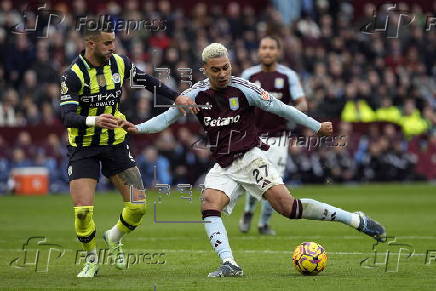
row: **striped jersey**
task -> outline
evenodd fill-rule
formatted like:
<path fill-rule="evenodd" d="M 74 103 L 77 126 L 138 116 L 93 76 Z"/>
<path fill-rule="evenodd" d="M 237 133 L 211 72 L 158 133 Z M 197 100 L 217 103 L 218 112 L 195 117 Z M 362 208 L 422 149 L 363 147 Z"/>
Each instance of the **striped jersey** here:
<path fill-rule="evenodd" d="M 104 65 L 97 67 L 94 66 L 84 58 L 84 51 L 73 62 L 71 66 L 65 71 L 61 78 L 61 89 L 60 106 L 72 105 L 77 105 L 76 113 L 84 117 L 91 116 L 98 116 L 104 113 L 110 114 L 121 119 L 126 119 L 124 115 L 119 111 L 119 105 L 124 81 L 130 77 L 131 62 L 127 57 L 114 54 L 111 57 Z M 124 141 L 126 133 L 123 128 L 109 129 L 83 126 L 76 128 L 68 128 L 68 138 L 70 146 L 83 147 L 92 146 L 115 145 Z"/>

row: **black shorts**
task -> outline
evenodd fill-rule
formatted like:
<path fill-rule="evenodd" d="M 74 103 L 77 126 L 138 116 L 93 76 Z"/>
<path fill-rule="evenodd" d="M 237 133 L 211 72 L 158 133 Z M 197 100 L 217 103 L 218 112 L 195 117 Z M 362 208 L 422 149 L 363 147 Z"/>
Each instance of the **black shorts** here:
<path fill-rule="evenodd" d="M 68 156 L 69 160 L 67 169 L 68 173 L 69 181 L 81 178 L 89 178 L 99 180 L 100 174 L 100 167 L 103 174 L 108 178 L 136 165 L 136 163 L 129 150 L 129 147 L 126 141 L 125 141 L 117 145 L 78 147 L 68 146 Z"/>

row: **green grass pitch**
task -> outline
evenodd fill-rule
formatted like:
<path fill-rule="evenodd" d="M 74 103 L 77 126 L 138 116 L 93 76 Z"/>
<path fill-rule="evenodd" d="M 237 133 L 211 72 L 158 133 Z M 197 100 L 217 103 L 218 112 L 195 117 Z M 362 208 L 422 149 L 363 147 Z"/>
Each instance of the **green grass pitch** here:
<path fill-rule="evenodd" d="M 334 186 L 305 186 L 291 190 L 296 197 L 310 197 L 351 211 L 362 210 L 385 225 L 390 236 L 396 236 L 396 242 L 377 246 L 373 249 L 373 240 L 349 227 L 338 223 L 307 221 L 290 221 L 276 214 L 272 218 L 272 224 L 278 235 L 274 237 L 262 237 L 257 232 L 258 210 L 249 234 L 240 234 L 236 226 L 243 209 L 243 199 L 240 200 L 232 215 L 224 217 L 234 255 L 246 274 L 243 278 L 207 278 L 207 274 L 219 266 L 219 260 L 210 246 L 202 225 L 198 223 L 154 223 L 154 215 L 158 221 L 200 221 L 199 202 L 199 192 L 194 192 L 192 202 L 181 198 L 182 194 L 173 191 L 169 196 L 162 196 L 154 211 L 154 201 L 158 201 L 158 194 L 151 191 L 148 195 L 148 207 L 142 225 L 125 239 L 125 250 L 138 260 L 125 271 L 119 271 L 110 265 L 102 265 L 98 277 L 91 279 L 75 278 L 81 266 L 75 264 L 76 250 L 80 248 L 74 234 L 73 214 L 70 195 L 54 195 L 42 197 L 0 197 L 0 289 L 108 289 L 113 290 L 130 289 L 153 290 L 385 290 L 436 290 L 436 186 L 428 184 L 389 184 L 384 185 Z M 290 257 L 294 247 L 304 241 L 316 241 L 326 248 L 329 258 L 326 270 L 317 276 L 308 277 L 298 274 L 293 268 Z M 122 206 L 120 196 L 114 193 L 101 193 L 96 196 L 94 215 L 97 226 L 98 247 L 103 247 L 102 232 L 112 226 L 116 221 Z M 40 246 L 39 270 L 48 272 L 35 272 L 35 244 L 29 247 L 25 265 L 22 248 L 27 238 L 41 236 L 48 238 L 46 244 L 56 244 L 65 251 L 60 258 L 58 251 L 54 249 L 46 270 L 47 246 Z M 154 253 L 162 254 L 158 259 L 149 257 Z M 16 258 L 20 258 L 14 263 L 10 263 Z M 386 261 L 387 250 L 390 255 Z"/>

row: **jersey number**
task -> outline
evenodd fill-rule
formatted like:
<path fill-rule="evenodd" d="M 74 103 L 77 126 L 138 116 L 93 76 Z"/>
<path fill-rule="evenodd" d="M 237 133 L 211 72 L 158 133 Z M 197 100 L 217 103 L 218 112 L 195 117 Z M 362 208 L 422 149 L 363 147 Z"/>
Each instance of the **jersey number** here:
<path fill-rule="evenodd" d="M 258 168 L 254 169 L 252 173 L 254 177 L 257 184 L 261 185 L 262 188 L 266 186 L 272 182 L 265 178 L 266 177 L 268 176 L 268 171 L 266 163 L 265 165 L 263 165 Z M 264 169 L 265 175 L 262 177 L 260 169 Z M 263 181 L 263 183 L 261 184 L 259 183 Z"/>

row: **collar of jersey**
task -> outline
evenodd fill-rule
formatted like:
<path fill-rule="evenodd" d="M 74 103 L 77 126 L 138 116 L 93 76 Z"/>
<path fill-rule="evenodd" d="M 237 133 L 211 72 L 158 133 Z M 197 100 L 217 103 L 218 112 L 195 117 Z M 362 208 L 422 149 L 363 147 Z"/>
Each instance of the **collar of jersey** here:
<path fill-rule="evenodd" d="M 91 68 L 97 68 L 102 67 L 106 65 L 111 65 L 110 59 L 106 61 L 103 65 L 98 67 L 93 65 L 89 62 L 88 62 L 84 56 L 85 52 L 85 50 L 83 50 L 79 55 L 80 58 L 88 70 Z"/>

